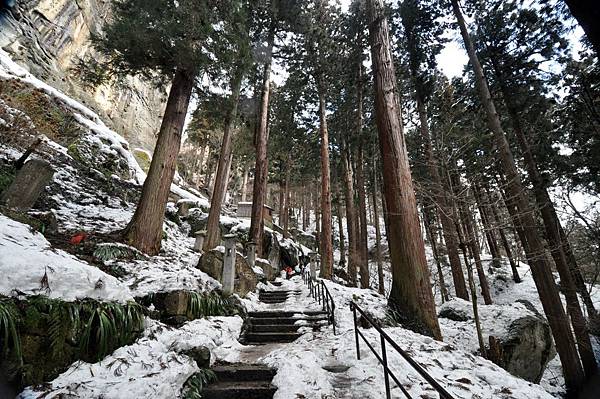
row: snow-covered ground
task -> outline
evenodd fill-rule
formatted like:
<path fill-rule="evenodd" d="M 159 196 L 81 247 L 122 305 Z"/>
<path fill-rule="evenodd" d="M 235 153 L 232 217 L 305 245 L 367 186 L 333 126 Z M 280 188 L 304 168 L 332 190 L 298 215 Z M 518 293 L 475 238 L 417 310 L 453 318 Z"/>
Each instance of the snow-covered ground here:
<path fill-rule="evenodd" d="M 36 295 L 40 294 L 69 301 L 86 298 L 92 298 L 102 300 L 123 302 L 134 299 L 127 286 L 115 278 L 63 251 L 52 249 L 49 242 L 39 233 L 32 232 L 29 226 L 10 219 L 0 213 L 0 273 L 2 277 L 0 281 L 0 294 L 7 296 L 16 295 Z"/>
<path fill-rule="evenodd" d="M 336 304 L 337 335 L 333 335 L 332 327 L 328 327 L 319 332 L 308 332 L 293 343 L 279 347 L 259 360 L 277 368 L 278 372 L 273 382 L 279 389 L 275 395 L 275 399 L 283 399 L 299 397 L 310 398 L 385 398 L 383 370 L 376 358 L 361 340 L 361 361 L 357 360 L 352 314 L 349 307 L 350 301 L 354 301 L 380 321 L 385 317 L 386 299 L 372 291 L 346 287 L 330 282 L 326 282 Z M 513 376 L 491 362 L 449 344 L 440 342 L 399 327 L 389 327 L 384 330 L 435 378 L 457 398 L 552 398 L 540 386 L 529 383 Z M 413 369 L 393 350 L 388 350 L 389 363 L 392 370 L 413 397 L 436 397 L 434 393 Z M 373 329 L 362 329 L 368 340 L 379 350 L 379 334 Z M 293 288 L 293 283 L 306 296 L 308 291 L 298 276 L 286 283 L 287 290 Z M 348 370 L 337 373 L 323 369 L 328 366 L 346 366 Z M 397 387 L 393 389 L 393 397 L 402 397 L 400 391 Z M 304 303 L 311 307 L 309 298 Z"/>

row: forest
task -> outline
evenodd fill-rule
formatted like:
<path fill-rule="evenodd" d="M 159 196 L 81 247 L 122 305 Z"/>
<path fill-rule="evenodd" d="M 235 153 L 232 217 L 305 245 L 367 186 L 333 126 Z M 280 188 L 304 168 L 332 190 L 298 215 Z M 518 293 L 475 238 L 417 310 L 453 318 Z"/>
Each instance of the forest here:
<path fill-rule="evenodd" d="M 0 2 L 0 398 L 397 398 L 599 398 L 600 392 L 600 6 L 593 0 L 126 0 L 91 2 L 35 0 Z"/>

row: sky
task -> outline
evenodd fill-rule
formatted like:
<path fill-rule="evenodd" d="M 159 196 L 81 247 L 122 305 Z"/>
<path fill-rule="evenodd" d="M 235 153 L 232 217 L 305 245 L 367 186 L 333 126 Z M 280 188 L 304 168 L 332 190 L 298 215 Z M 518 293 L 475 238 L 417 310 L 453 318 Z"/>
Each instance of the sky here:
<path fill-rule="evenodd" d="M 452 32 L 450 36 L 452 40 L 447 43 L 445 47 L 436 58 L 440 69 L 448 78 L 451 78 L 461 76 L 465 65 L 468 63 L 468 55 L 464 49 L 457 40 L 457 33 Z M 344 12 L 348 11 L 349 6 L 352 0 L 340 0 L 341 5 Z"/>

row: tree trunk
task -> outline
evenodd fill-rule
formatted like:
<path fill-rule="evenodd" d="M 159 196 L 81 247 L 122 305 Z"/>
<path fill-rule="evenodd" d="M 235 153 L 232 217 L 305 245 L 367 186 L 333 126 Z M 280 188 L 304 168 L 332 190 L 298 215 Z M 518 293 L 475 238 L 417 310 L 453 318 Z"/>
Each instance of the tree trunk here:
<path fill-rule="evenodd" d="M 319 102 L 320 129 L 321 139 L 321 215 L 322 220 L 321 227 L 321 264 L 320 277 L 326 279 L 331 279 L 333 272 L 333 254 L 332 231 L 331 195 L 330 188 L 330 172 L 329 149 L 329 136 L 327 124 L 325 94 L 321 75 L 317 79 Z"/>
<path fill-rule="evenodd" d="M 375 258 L 377 263 L 378 277 L 378 291 L 381 295 L 385 295 L 384 278 L 383 263 L 381 253 L 381 234 L 380 230 L 379 217 L 377 205 L 377 196 L 378 188 L 377 177 L 378 173 L 375 167 L 373 171 L 372 194 L 372 198 L 373 220 L 375 229 L 376 239 L 375 254 Z"/>
<path fill-rule="evenodd" d="M 357 280 L 357 272 L 360 265 L 360 257 L 358 245 L 359 234 L 358 221 L 354 199 L 354 192 L 352 164 L 350 160 L 349 150 L 343 142 L 342 153 L 342 169 L 345 194 L 346 219 L 348 242 L 348 268 L 349 286 L 356 287 Z"/>
<path fill-rule="evenodd" d="M 562 227 L 548 193 L 546 185 L 540 173 L 523 129 L 517 109 L 510 95 L 508 87 L 498 65 L 494 59 L 494 69 L 499 80 L 503 97 L 520 147 L 523 154 L 528 175 L 533 185 L 536 202 L 541 213 L 551 253 L 561 280 L 561 285 L 567 304 L 567 308 L 576 338 L 582 363 L 587 376 L 589 377 L 595 374 L 597 366 L 585 320 L 578 298 L 574 275 L 579 269 L 577 263 L 569 265 L 567 258 L 566 249 L 568 242 L 563 241 L 561 234 Z M 595 315 L 595 309 L 584 283 L 580 293 L 586 302 L 591 305 L 588 311 Z"/>
<path fill-rule="evenodd" d="M 497 226 L 500 237 L 508 259 L 510 264 L 513 276 L 513 281 L 516 283 L 520 283 L 521 279 L 518 272 L 516 263 L 515 263 L 510 244 L 507 238 L 503 227 L 500 223 L 500 220 L 497 213 L 496 206 L 490 202 L 490 206 L 491 212 L 493 219 L 493 223 Z M 489 193 L 487 193 L 488 197 L 489 199 Z"/>
<path fill-rule="evenodd" d="M 164 213 L 176 167 L 177 159 L 181 143 L 181 138 L 187 111 L 194 84 L 194 76 L 185 70 L 177 69 L 174 76 L 159 134 L 147 177 L 144 183 L 140 200 L 132 219 L 122 233 L 128 243 L 141 251 L 150 255 L 156 255 L 160 251 L 163 232 Z"/>
<path fill-rule="evenodd" d="M 367 213 L 364 171 L 364 153 L 362 129 L 363 129 L 363 90 L 362 83 L 363 75 L 362 56 L 359 60 L 357 79 L 357 132 L 356 132 L 358 143 L 355 164 L 356 190 L 358 194 L 358 214 L 359 218 L 358 243 L 357 247 L 359 258 L 360 274 L 361 278 L 360 283 L 361 288 L 369 288 L 370 284 L 370 278 L 368 254 L 367 219 Z"/>
<path fill-rule="evenodd" d="M 479 247 L 475 237 L 474 230 L 473 221 L 470 215 L 471 215 L 470 209 L 465 208 L 466 204 L 460 204 L 459 206 L 461 219 L 463 220 L 464 229 L 466 234 L 466 244 L 470 250 L 472 256 L 475 262 L 479 280 L 482 296 L 486 305 L 492 304 L 492 301 L 490 293 L 489 286 L 481 260 Z"/>
<path fill-rule="evenodd" d="M 289 238 L 289 221 L 290 195 L 289 191 L 290 189 L 289 185 L 291 165 L 290 159 L 288 159 L 286 163 L 286 168 L 284 184 L 283 207 L 283 234 L 284 238 Z"/>
<path fill-rule="evenodd" d="M 346 266 L 346 259 L 345 239 L 343 225 L 343 221 L 342 217 L 343 215 L 341 197 L 341 193 L 338 192 L 337 209 L 339 235 L 340 245 L 339 243 L 340 255 L 340 259 L 339 266 Z M 342 191 L 339 188 L 338 191 Z"/>
<path fill-rule="evenodd" d="M 423 139 L 425 147 L 425 153 L 427 161 L 427 169 L 433 183 L 433 195 L 437 206 L 449 260 L 455 289 L 456 296 L 463 299 L 468 300 L 469 297 L 459 255 L 456 232 L 453 226 L 453 222 L 450 217 L 452 213 L 451 208 L 452 200 L 445 189 L 439 171 L 439 166 L 436 158 L 433 152 L 431 136 L 428 123 L 427 113 L 420 88 L 416 93 L 421 135 Z"/>
<path fill-rule="evenodd" d="M 567 318 L 545 253 L 545 249 L 537 230 L 537 224 L 533 216 L 533 210 L 528 202 L 520 176 L 493 101 L 482 69 L 457 0 L 451 0 L 454 13 L 457 19 L 475 76 L 475 82 L 487 117 L 488 127 L 492 131 L 501 166 L 505 173 L 508 181 L 508 195 L 516 200 L 518 218 L 526 236 L 527 246 L 526 250 L 529 263 L 547 319 L 551 327 L 559 356 L 562 363 L 566 386 L 568 390 L 576 391 L 583 383 L 584 375 Z"/>
<path fill-rule="evenodd" d="M 597 0 L 564 0 L 573 15 L 577 20 L 584 31 L 588 39 L 592 45 L 596 53 L 598 59 L 600 59 L 600 9 Z"/>
<path fill-rule="evenodd" d="M 388 240 L 390 248 L 393 281 L 389 299 L 390 305 L 402 314 L 408 326 L 420 332 L 431 335 L 437 339 L 442 338 L 437 318 L 420 224 L 400 115 L 401 111 L 396 88 L 396 78 L 390 46 L 388 24 L 382 0 L 368 0 L 370 18 L 369 25 L 375 87 L 375 106 L 383 173 L 384 193 L 389 221 Z"/>
<path fill-rule="evenodd" d="M 428 238 L 429 238 L 431 247 L 436 264 L 438 275 L 438 279 L 440 287 L 440 295 L 442 304 L 449 299 L 447 291 L 445 284 L 443 272 L 435 238 L 431 228 L 432 222 L 430 219 L 428 212 L 428 208 L 432 208 L 435 213 L 435 206 L 427 206 L 423 205 L 423 217 L 425 226 L 425 230 Z"/>
<path fill-rule="evenodd" d="M 493 260 L 492 261 L 495 266 L 499 268 L 500 264 L 501 258 L 493 224 L 491 221 L 489 210 L 483 200 L 481 191 L 477 184 L 473 182 L 471 186 L 473 190 L 474 195 L 479 211 L 487 243 Z"/>
<path fill-rule="evenodd" d="M 242 182 L 241 193 L 241 202 L 246 202 L 246 198 L 248 181 L 249 170 L 248 166 L 244 166 L 244 170 Z"/>
<path fill-rule="evenodd" d="M 195 179 L 195 183 L 199 188 L 200 184 L 200 180 L 203 170 L 203 166 L 205 158 L 207 145 L 202 145 L 201 148 L 200 153 L 196 167 L 197 171 L 197 179 Z"/>
<path fill-rule="evenodd" d="M 268 121 L 272 59 L 271 55 L 274 42 L 275 30 L 271 27 L 268 40 L 268 52 L 269 56 L 264 66 L 263 75 L 263 83 L 260 107 L 259 121 L 255 139 L 256 156 L 255 171 L 253 189 L 253 199 L 251 215 L 251 224 L 249 234 L 249 239 L 256 244 L 256 252 L 259 256 L 263 256 L 263 239 L 264 227 L 263 208 L 265 204 L 268 175 L 268 168 L 267 147 L 269 131 L 268 126 Z"/>
<path fill-rule="evenodd" d="M 227 186 L 231 163 L 233 132 L 236 119 L 242 81 L 244 72 L 242 67 L 238 67 L 232 80 L 231 85 L 231 94 L 229 100 L 229 108 L 225 117 L 222 143 L 215 181 L 207 223 L 205 240 L 203 246 L 203 251 L 208 251 L 219 245 L 220 241 L 220 217 L 222 206 L 226 196 Z"/>

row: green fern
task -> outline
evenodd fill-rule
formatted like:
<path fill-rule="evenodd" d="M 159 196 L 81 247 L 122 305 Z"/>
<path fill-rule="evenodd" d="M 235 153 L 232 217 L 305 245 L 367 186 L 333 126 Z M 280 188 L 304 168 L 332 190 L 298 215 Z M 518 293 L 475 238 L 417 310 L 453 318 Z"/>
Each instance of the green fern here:
<path fill-rule="evenodd" d="M 196 373 L 189 378 L 184 385 L 183 392 L 183 399 L 202 399 L 201 393 L 205 386 L 217 380 L 216 374 L 212 370 L 208 369 L 200 369 L 200 371 Z"/>
<path fill-rule="evenodd" d="M 99 360 L 106 356 L 115 348 L 127 344 L 143 328 L 144 316 L 141 306 L 135 303 L 130 303 L 123 305 L 112 303 L 96 303 L 95 306 L 86 305 L 87 314 L 89 314 L 83 330 L 80 342 L 82 353 L 86 354 L 95 360 Z"/>
<path fill-rule="evenodd" d="M 139 260 L 144 259 L 144 255 L 135 249 L 129 247 L 113 244 L 107 243 L 97 245 L 95 250 L 93 254 L 94 257 L 104 262 L 121 259 L 132 259 Z"/>
<path fill-rule="evenodd" d="M 233 300 L 229 298 L 225 299 L 221 296 L 215 293 L 208 293 L 188 292 L 188 299 L 187 315 L 188 319 L 194 319 L 211 316 L 227 316 L 239 314 L 239 310 Z"/>
<path fill-rule="evenodd" d="M 20 340 L 18 333 L 17 327 L 19 320 L 19 318 L 14 304 L 8 301 L 0 300 L 0 344 L 1 353 L 4 357 L 11 353 L 17 358 L 20 366 L 22 365 L 22 356 Z"/>

